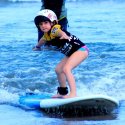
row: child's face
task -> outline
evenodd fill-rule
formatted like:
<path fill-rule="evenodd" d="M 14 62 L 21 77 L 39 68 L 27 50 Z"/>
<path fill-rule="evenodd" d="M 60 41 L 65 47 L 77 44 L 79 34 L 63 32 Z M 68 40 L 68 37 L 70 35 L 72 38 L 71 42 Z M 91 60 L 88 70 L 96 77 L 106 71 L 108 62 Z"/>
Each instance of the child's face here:
<path fill-rule="evenodd" d="M 50 21 L 44 21 L 46 22 L 41 22 L 39 25 L 40 29 L 44 32 L 46 33 L 46 32 L 50 31 L 51 27 L 52 27 L 52 23 L 48 22 Z"/>

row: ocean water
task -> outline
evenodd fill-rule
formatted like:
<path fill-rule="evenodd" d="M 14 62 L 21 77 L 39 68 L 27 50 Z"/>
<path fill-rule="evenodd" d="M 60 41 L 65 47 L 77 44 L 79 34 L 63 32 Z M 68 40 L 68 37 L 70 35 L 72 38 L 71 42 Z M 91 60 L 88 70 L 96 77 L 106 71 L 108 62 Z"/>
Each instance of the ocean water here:
<path fill-rule="evenodd" d="M 63 56 L 63 55 L 53 50 L 49 51 L 45 49 L 43 51 L 37 52 L 32 51 L 32 47 L 37 43 L 37 30 L 33 22 L 33 20 L 36 14 L 40 9 L 41 4 L 38 0 L 33 2 L 24 0 L 15 0 L 7 1 L 0 1 L 0 119 L 1 125 L 56 125 L 54 124 L 63 125 L 123 125 L 125 122 L 125 92 L 125 55 L 125 15 L 124 17 L 125 9 L 125 2 L 122 0 L 84 0 L 67 0 L 66 4 L 68 11 L 68 15 L 69 25 L 68 30 L 79 37 L 89 47 L 90 51 L 89 57 L 79 66 L 73 71 L 76 78 L 77 94 L 81 96 L 92 94 L 101 94 L 108 95 L 116 99 L 120 102 L 120 106 L 118 110 L 117 114 L 115 114 L 115 118 L 110 116 L 106 116 L 75 118 L 61 118 L 49 116 L 42 112 L 38 110 L 28 109 L 20 106 L 18 100 L 20 95 L 24 94 L 28 91 L 31 91 L 35 93 L 51 94 L 55 94 L 58 84 L 54 70 L 56 65 L 60 60 Z"/>

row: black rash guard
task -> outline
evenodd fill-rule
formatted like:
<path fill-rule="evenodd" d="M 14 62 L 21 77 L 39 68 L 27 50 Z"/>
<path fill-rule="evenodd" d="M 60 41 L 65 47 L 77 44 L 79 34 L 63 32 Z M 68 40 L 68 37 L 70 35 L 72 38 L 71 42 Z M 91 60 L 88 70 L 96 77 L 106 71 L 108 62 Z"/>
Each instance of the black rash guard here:
<path fill-rule="evenodd" d="M 69 57 L 70 56 L 76 51 L 82 47 L 86 45 L 82 42 L 75 36 L 71 34 L 67 31 L 62 30 L 71 38 L 67 39 L 59 39 L 59 37 L 57 37 L 57 35 L 61 27 L 60 25 L 54 25 L 51 30 L 49 34 L 48 33 L 44 33 L 43 39 L 49 43 L 50 45 L 58 47 L 60 52 L 64 54 Z"/>

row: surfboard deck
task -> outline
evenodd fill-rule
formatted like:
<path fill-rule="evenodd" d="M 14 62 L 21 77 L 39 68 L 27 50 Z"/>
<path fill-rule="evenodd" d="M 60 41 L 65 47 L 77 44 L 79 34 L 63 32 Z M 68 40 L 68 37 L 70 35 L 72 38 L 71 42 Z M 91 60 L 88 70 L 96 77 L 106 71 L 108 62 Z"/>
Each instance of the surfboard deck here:
<path fill-rule="evenodd" d="M 45 112 L 49 114 L 62 114 L 64 116 L 68 115 L 72 116 L 77 115 L 81 116 L 94 115 L 103 115 L 112 113 L 114 110 L 118 108 L 119 104 L 119 102 L 113 98 L 109 97 L 110 96 L 100 95 L 93 95 L 81 97 L 77 97 L 65 99 L 57 98 L 51 98 L 51 96 L 49 95 L 27 95 L 25 96 L 21 96 L 19 100 L 20 104 L 25 106 L 27 107 L 34 108 L 38 108 Z"/>

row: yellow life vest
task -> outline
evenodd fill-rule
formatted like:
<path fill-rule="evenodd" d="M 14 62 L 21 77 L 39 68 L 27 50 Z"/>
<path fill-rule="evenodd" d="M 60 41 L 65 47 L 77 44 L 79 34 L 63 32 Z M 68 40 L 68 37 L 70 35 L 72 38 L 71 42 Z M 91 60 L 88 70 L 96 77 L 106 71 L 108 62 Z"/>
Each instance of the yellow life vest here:
<path fill-rule="evenodd" d="M 46 41 L 51 41 L 51 40 L 56 38 L 57 36 L 58 38 L 58 34 L 61 29 L 61 25 L 56 24 L 56 25 L 53 26 L 50 32 L 51 33 L 44 33 L 43 37 L 41 38 Z"/>

